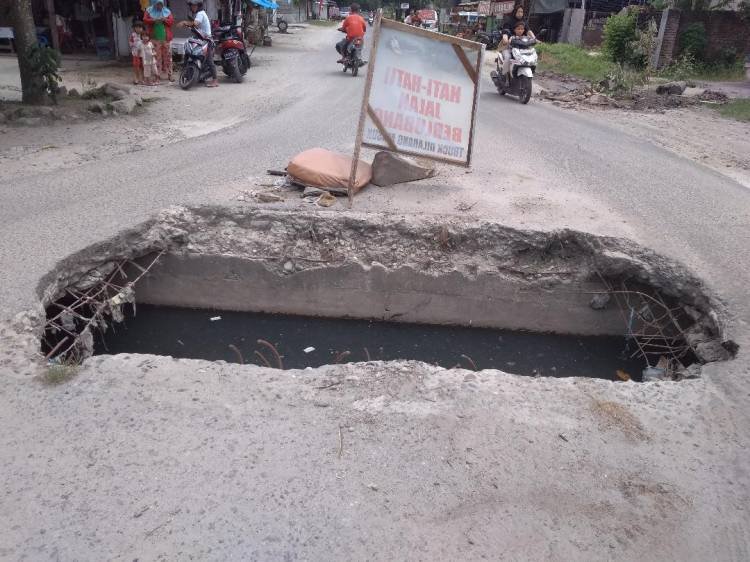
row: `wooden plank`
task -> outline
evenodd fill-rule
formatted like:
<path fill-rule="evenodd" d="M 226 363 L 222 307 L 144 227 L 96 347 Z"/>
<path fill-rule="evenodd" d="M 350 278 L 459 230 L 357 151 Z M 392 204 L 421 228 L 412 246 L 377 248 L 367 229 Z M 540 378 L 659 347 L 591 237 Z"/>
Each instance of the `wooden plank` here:
<path fill-rule="evenodd" d="M 417 152 L 399 148 L 396 152 L 409 156 L 413 156 L 419 158 L 427 159 L 442 163 L 448 164 L 460 167 L 469 167 L 469 163 L 462 161 L 427 155 L 422 152 Z M 374 144 L 363 141 L 362 146 L 375 149 L 382 150 L 386 148 L 381 145 Z"/>
<path fill-rule="evenodd" d="M 399 150 L 396 145 L 391 136 L 385 128 L 380 120 L 368 102 L 367 111 L 368 115 L 384 139 L 387 144 L 389 149 L 395 152 Z"/>
<path fill-rule="evenodd" d="M 472 65 L 462 47 L 456 44 L 452 44 L 453 49 L 464 67 L 467 73 L 476 86 L 478 77 L 477 72 Z"/>
<path fill-rule="evenodd" d="M 373 45 L 369 61 L 364 93 L 361 107 L 357 133 L 353 157 L 348 186 L 349 209 L 353 204 L 353 190 L 356 179 L 356 174 L 358 166 L 358 162 L 361 150 L 362 141 L 369 103 L 370 92 L 373 76 L 377 53 L 382 15 L 382 9 L 378 9 L 374 24 Z"/>
<path fill-rule="evenodd" d="M 476 131 L 476 121 L 480 89 L 480 85 L 476 81 L 472 111 L 472 123 L 470 131 L 471 136 L 470 137 L 468 147 L 467 161 L 467 166 L 471 166 L 471 159 L 473 154 L 474 138 Z M 481 71 L 483 67 L 483 62 L 485 51 L 484 44 L 478 55 L 476 70 L 477 77 L 481 77 Z"/>
<path fill-rule="evenodd" d="M 479 51 L 483 46 L 483 44 L 465 39 L 413 26 L 392 20 L 387 19 L 383 19 L 381 23 L 382 27 L 388 28 L 425 37 L 434 40 L 460 45 L 466 48 Z"/>

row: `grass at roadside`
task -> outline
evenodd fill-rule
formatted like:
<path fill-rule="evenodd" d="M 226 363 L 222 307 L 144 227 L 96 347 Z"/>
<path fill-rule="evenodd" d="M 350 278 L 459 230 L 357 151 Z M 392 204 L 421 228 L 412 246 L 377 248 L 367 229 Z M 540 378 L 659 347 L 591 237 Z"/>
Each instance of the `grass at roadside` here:
<path fill-rule="evenodd" d="M 746 122 L 750 122 L 750 98 L 743 99 L 736 99 L 729 102 L 728 103 L 717 108 L 720 114 L 724 117 Z"/>
<path fill-rule="evenodd" d="M 573 76 L 594 82 L 598 82 L 606 78 L 608 73 L 613 69 L 613 63 L 605 58 L 602 54 L 596 51 L 589 51 L 572 45 L 559 43 L 543 43 L 536 45 L 539 56 L 539 71 L 550 71 L 560 74 Z"/>
<path fill-rule="evenodd" d="M 682 80 L 715 81 L 741 81 L 745 79 L 746 73 L 743 61 L 732 65 L 700 63 L 684 58 L 678 60 L 658 73 L 660 77 L 667 79 Z"/>
<path fill-rule="evenodd" d="M 49 365 L 41 377 L 42 383 L 49 386 L 54 386 L 62 384 L 70 380 L 78 374 L 78 366 L 76 365 L 63 363 L 61 364 L 57 364 Z"/>

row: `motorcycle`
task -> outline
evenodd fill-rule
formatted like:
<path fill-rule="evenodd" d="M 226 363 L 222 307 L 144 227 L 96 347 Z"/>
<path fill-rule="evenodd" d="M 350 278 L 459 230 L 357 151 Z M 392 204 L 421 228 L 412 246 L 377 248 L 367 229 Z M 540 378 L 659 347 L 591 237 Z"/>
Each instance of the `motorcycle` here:
<path fill-rule="evenodd" d="M 503 52 L 499 52 L 496 62 L 496 70 L 491 72 L 492 80 L 501 95 L 509 94 L 517 97 L 522 104 L 528 104 L 532 91 L 532 79 L 537 63 L 538 57 L 535 47 L 537 41 L 529 36 L 515 37 L 510 38 L 510 70 L 508 82 L 502 73 L 503 61 Z"/>
<path fill-rule="evenodd" d="M 486 50 L 492 50 L 497 48 L 501 41 L 502 37 L 502 33 L 498 30 L 495 30 L 488 33 L 484 31 L 477 33 L 476 37 L 476 41 L 485 45 Z"/>
<path fill-rule="evenodd" d="M 346 73 L 350 68 L 353 76 L 357 76 L 360 67 L 366 65 L 367 61 L 362 60 L 362 51 L 364 42 L 364 38 L 354 38 L 348 45 L 345 53 L 342 53 L 342 58 L 340 64 L 343 64 L 343 72 Z"/>
<path fill-rule="evenodd" d="M 236 83 L 240 83 L 250 67 L 250 56 L 248 55 L 241 28 L 228 25 L 215 29 L 213 33 L 217 44 L 216 53 L 220 58 L 223 72 L 228 76 Z"/>
<path fill-rule="evenodd" d="M 231 77 L 237 83 L 241 82 L 244 75 L 250 66 L 250 59 L 242 39 L 241 31 L 230 26 L 224 26 L 215 30 L 214 34 L 217 38 L 216 54 L 220 56 L 220 64 L 225 74 Z M 204 38 L 194 27 L 191 31 L 195 37 L 188 38 L 185 44 L 183 68 L 180 73 L 179 82 L 180 87 L 186 90 L 197 84 L 211 78 L 211 72 L 206 60 L 211 39 Z"/>

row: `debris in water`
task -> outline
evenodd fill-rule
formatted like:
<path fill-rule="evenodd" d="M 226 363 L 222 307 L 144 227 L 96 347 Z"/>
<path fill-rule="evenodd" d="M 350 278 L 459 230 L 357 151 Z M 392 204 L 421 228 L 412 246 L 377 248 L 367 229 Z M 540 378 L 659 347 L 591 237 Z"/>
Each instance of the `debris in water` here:
<path fill-rule="evenodd" d="M 624 371 L 619 369 L 617 371 L 616 369 L 616 374 L 619 379 L 625 381 L 630 381 L 631 379 L 630 375 Z"/>
<path fill-rule="evenodd" d="M 211 317 L 210 320 L 212 322 L 219 321 L 221 320 L 221 316 L 213 316 L 215 317 Z"/>
<path fill-rule="evenodd" d="M 304 353 L 310 353 L 314 351 L 315 351 L 315 347 L 309 346 L 311 347 L 307 347 L 303 349 Z"/>

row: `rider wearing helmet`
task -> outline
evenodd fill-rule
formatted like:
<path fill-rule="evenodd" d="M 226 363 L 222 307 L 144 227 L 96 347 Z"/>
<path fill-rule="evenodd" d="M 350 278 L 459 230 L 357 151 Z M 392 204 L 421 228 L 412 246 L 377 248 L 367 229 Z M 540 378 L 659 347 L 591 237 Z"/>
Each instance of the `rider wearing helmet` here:
<path fill-rule="evenodd" d="M 211 72 L 212 80 L 206 83 L 206 87 L 218 87 L 217 71 L 214 61 L 214 50 L 215 46 L 212 37 L 210 20 L 203 7 L 203 2 L 199 0 L 188 0 L 188 6 L 192 19 L 181 21 L 178 25 L 182 27 L 192 27 L 200 34 L 202 38 L 208 41 L 208 50 L 206 58 L 206 63 Z"/>
<path fill-rule="evenodd" d="M 365 20 L 360 14 L 360 7 L 357 3 L 353 3 L 350 7 L 351 14 L 345 18 L 339 30 L 346 33 L 346 37 L 336 44 L 336 50 L 343 57 L 337 62 L 341 63 L 347 55 L 347 50 L 349 45 L 354 39 L 364 37 L 367 27 Z"/>

